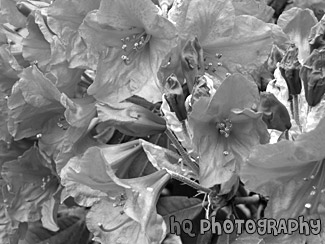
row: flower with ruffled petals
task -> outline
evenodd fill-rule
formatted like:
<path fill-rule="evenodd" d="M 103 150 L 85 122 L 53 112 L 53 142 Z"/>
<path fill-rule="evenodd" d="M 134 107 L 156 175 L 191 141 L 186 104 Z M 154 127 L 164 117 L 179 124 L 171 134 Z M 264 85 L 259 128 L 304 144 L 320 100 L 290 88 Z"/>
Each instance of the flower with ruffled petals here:
<path fill-rule="evenodd" d="M 125 143 L 116 145 L 104 145 L 100 147 L 91 147 L 81 156 L 72 158 L 67 165 L 63 168 L 61 173 L 62 183 L 66 188 L 68 194 L 74 196 L 75 200 L 80 204 L 91 208 L 87 216 L 86 222 L 90 231 L 94 233 L 95 240 L 105 243 L 145 243 L 161 243 L 166 234 L 166 225 L 161 215 L 157 214 L 156 205 L 160 192 L 170 178 L 166 170 L 160 170 L 148 175 L 143 176 L 143 171 L 136 170 L 139 168 L 143 169 L 145 161 L 135 161 L 142 152 L 140 141 L 136 140 Z"/>
<path fill-rule="evenodd" d="M 166 55 L 176 44 L 176 30 L 174 25 L 168 20 L 160 15 L 158 8 L 149 0 L 105 0 L 101 2 L 99 9 L 89 12 L 79 30 L 82 36 L 90 48 L 97 50 L 100 55 L 95 82 L 88 88 L 88 93 L 94 96 L 97 100 L 108 103 L 115 103 L 123 100 L 133 94 L 140 93 L 148 100 L 155 101 L 160 100 L 161 94 L 158 89 L 157 72 Z M 143 87 L 148 90 L 141 93 Z"/>
<path fill-rule="evenodd" d="M 192 110 L 189 115 L 189 126 L 193 135 L 193 142 L 199 155 L 200 179 L 200 184 L 206 187 L 211 187 L 217 184 L 225 183 L 230 180 L 232 176 L 237 174 L 241 164 L 248 157 L 251 147 L 259 144 L 268 140 L 268 134 L 266 126 L 262 119 L 262 113 L 257 111 L 257 107 L 259 103 L 259 97 L 257 87 L 253 82 L 245 79 L 245 77 L 239 74 L 235 74 L 226 78 L 215 93 L 208 88 L 201 88 L 200 94 L 192 104 Z M 194 87 L 192 97 L 195 97 L 196 90 Z"/>
<path fill-rule="evenodd" d="M 325 203 L 325 155 L 324 151 L 325 145 L 325 119 L 323 118 L 314 130 L 300 135 L 293 141 L 284 140 L 274 144 L 260 145 L 253 148 L 249 157 L 243 166 L 240 173 L 241 178 L 247 187 L 254 191 L 271 197 L 265 210 L 265 218 L 282 219 L 298 218 L 303 215 L 307 218 L 317 219 L 324 215 Z M 292 236 L 284 235 L 280 235 L 277 237 L 269 236 L 265 239 L 266 243 L 299 243 L 293 238 L 309 238 L 308 236 L 298 235 L 298 233 Z M 274 238 L 281 238 L 281 242 L 279 239 L 274 240 Z M 287 242 L 282 241 L 287 238 Z M 273 240 L 272 242 L 267 242 Z"/>

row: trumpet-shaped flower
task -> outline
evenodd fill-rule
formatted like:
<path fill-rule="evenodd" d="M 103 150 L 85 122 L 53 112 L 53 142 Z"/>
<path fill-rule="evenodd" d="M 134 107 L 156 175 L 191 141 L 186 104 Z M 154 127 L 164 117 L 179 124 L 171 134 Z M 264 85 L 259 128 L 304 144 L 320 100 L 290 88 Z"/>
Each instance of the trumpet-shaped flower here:
<path fill-rule="evenodd" d="M 265 213 L 265 218 L 282 219 L 297 218 L 302 215 L 308 218 L 318 218 L 323 216 L 325 207 L 325 199 L 324 195 L 325 191 L 325 170 L 324 166 L 325 160 L 324 146 L 325 136 L 325 119 L 322 118 L 316 128 L 309 132 L 299 135 L 294 142 L 285 140 L 274 144 L 260 145 L 254 147 L 249 157 L 243 166 L 240 174 L 241 178 L 247 187 L 254 191 L 270 197 Z M 279 239 L 275 241 L 265 243 L 299 243 L 293 238 L 299 238 L 308 239 L 308 236 L 297 235 L 291 236 L 280 235 L 281 241 Z M 275 238 L 269 237 L 265 241 Z"/>
<path fill-rule="evenodd" d="M 162 216 L 158 215 L 156 209 L 156 204 L 161 190 L 170 178 L 166 170 L 160 170 L 148 175 L 143 176 L 143 171 L 138 171 L 137 168 L 142 168 L 145 163 L 144 161 L 135 161 L 138 157 L 140 153 L 144 153 L 138 140 L 116 145 L 104 145 L 100 147 L 91 147 L 81 156 L 72 158 L 69 162 L 63 169 L 61 173 L 62 183 L 66 188 L 68 193 L 73 196 L 79 204 L 92 207 L 86 219 L 89 230 L 95 234 L 95 240 L 105 243 L 161 243 L 166 234 L 166 225 L 163 220 Z M 142 172 L 138 174 L 134 173 Z"/>
<path fill-rule="evenodd" d="M 245 77 L 239 74 L 234 74 L 225 79 L 216 92 L 211 94 L 208 88 L 203 89 L 192 106 L 192 110 L 189 115 L 189 126 L 193 135 L 193 142 L 199 155 L 200 177 L 200 183 L 204 186 L 209 187 L 229 181 L 233 175 L 237 174 L 241 164 L 248 157 L 251 147 L 260 143 L 268 141 L 268 134 L 266 126 L 262 119 L 263 113 L 257 111 L 257 107 L 259 103 L 259 97 L 257 87 L 253 82 L 245 79 Z M 192 96 L 195 97 L 195 87 Z"/>
<path fill-rule="evenodd" d="M 123 100 L 133 94 L 140 92 L 145 84 L 146 91 L 143 96 L 152 101 L 161 99 L 161 95 L 157 86 L 158 82 L 157 73 L 160 66 L 166 55 L 176 44 L 176 30 L 174 25 L 168 20 L 160 15 L 158 8 L 149 0 L 124 0 L 120 1 L 114 0 L 103 0 L 98 10 L 91 11 L 85 18 L 83 23 L 79 29 L 89 48 L 97 50 L 100 55 L 95 82 L 88 88 L 88 93 L 92 95 L 99 101 L 110 103 L 115 103 Z"/>
<path fill-rule="evenodd" d="M 241 15 L 238 11 L 238 3 L 233 4 L 231 0 L 216 0 L 218 1 L 207 0 L 201 1 L 195 0 L 193 1 L 184 1 L 170 10 L 169 18 L 175 23 L 182 43 L 182 45 L 196 37 L 203 50 L 203 58 L 204 62 L 203 71 L 207 72 L 217 77 L 222 80 L 226 78 L 227 73 L 239 73 L 243 74 L 250 79 L 256 75 L 264 64 L 268 57 L 273 44 L 275 43 L 284 48 L 287 44 L 287 38 L 278 26 L 267 23 L 253 16 L 247 15 Z M 174 54 L 175 49 L 170 56 L 170 68 L 177 65 L 179 57 Z"/>

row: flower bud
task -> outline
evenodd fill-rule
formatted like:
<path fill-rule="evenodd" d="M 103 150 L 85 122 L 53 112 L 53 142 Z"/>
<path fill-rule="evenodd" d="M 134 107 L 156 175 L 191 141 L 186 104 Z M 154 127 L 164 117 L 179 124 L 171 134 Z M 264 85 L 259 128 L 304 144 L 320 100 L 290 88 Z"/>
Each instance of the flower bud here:
<path fill-rule="evenodd" d="M 300 71 L 300 76 L 303 81 L 305 91 L 305 95 L 307 102 L 310 106 L 314 106 L 318 104 L 321 100 L 324 94 L 325 90 L 325 49 L 317 50 L 319 49 L 314 49 L 310 56 L 308 57 Z"/>
<path fill-rule="evenodd" d="M 291 127 L 290 116 L 286 108 L 274 95 L 274 94 L 267 92 L 262 92 L 260 95 L 260 103 L 258 108 L 258 112 L 259 111 L 263 112 L 263 120 L 267 125 L 268 129 L 275 129 L 280 131 L 284 131 L 290 129 Z"/>
<path fill-rule="evenodd" d="M 181 84 L 178 80 L 176 76 L 173 74 L 167 78 L 166 83 L 167 92 L 165 94 L 165 98 L 171 110 L 171 112 L 175 112 L 176 118 L 180 121 L 184 121 L 187 117 L 187 111 L 185 107 L 185 98 Z"/>
<path fill-rule="evenodd" d="M 316 25 L 311 28 L 310 34 L 308 38 L 308 40 L 310 47 L 310 53 L 312 53 L 314 49 L 318 49 L 324 47 L 325 45 L 325 17 L 323 17 Z"/>
<path fill-rule="evenodd" d="M 298 60 L 298 49 L 294 44 L 290 44 L 292 45 L 287 49 L 286 53 L 281 62 L 279 68 L 281 72 L 281 74 L 285 80 L 287 84 L 290 96 L 291 95 L 296 95 L 300 94 L 302 86 L 301 84 L 301 80 L 299 76 L 301 65 Z"/>
<path fill-rule="evenodd" d="M 187 41 L 182 51 L 181 56 L 181 63 L 183 74 L 186 79 L 186 81 L 188 85 L 189 92 L 191 92 L 195 82 L 196 77 L 204 74 L 204 65 L 203 50 L 196 36 L 194 39 L 190 40 Z"/>

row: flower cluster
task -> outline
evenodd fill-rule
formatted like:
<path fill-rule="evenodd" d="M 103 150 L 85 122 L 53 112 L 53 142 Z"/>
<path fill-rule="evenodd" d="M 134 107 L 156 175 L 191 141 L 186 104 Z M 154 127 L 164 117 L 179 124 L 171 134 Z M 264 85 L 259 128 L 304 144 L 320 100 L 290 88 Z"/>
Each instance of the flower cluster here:
<path fill-rule="evenodd" d="M 295 218 L 300 215 L 323 218 L 325 185 L 324 168 L 324 108 L 325 102 L 324 53 L 325 17 L 317 19 L 312 9 L 286 5 L 289 9 L 283 12 L 284 4 L 279 1 L 251 0 L 62 0 L 49 1 L 12 0 L 0 0 L 0 187 L 0 244 L 36 243 L 177 243 L 240 243 L 245 240 L 245 235 L 236 237 L 226 234 L 221 236 L 201 235 L 192 238 L 171 235 L 169 217 L 173 215 L 180 222 L 186 219 L 197 221 L 215 216 L 221 220 L 228 218 Z M 317 243 L 317 237 L 295 236 L 270 236 L 256 237 L 256 243 L 296 242 L 300 241 Z M 241 209 L 242 203 L 250 203 L 248 211 Z"/>

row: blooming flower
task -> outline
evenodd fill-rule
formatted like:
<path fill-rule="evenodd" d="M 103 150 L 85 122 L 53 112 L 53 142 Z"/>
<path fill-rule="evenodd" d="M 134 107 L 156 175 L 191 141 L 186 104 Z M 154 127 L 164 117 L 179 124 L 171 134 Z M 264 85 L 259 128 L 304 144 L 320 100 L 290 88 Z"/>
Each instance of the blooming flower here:
<path fill-rule="evenodd" d="M 254 74 L 264 63 L 267 59 L 273 43 L 277 43 L 281 47 L 285 46 L 286 38 L 276 25 L 268 24 L 253 16 L 236 14 L 236 8 L 238 9 L 238 3 L 235 8 L 231 0 L 219 0 L 215 1 L 209 0 L 199 1 L 183 1 L 170 10 L 169 19 L 175 23 L 182 43 L 179 45 L 183 46 L 188 40 L 192 40 L 196 37 L 203 50 L 204 65 L 203 69 L 222 80 L 226 77 L 227 73 L 241 73 L 251 79 Z M 175 63 L 179 63 L 178 58 L 172 52 L 171 57 L 171 67 Z"/>
<path fill-rule="evenodd" d="M 315 129 L 307 133 L 302 134 L 297 137 L 295 141 L 281 141 L 275 144 L 259 145 L 253 148 L 251 154 L 243 166 L 240 173 L 241 178 L 247 187 L 252 190 L 271 197 L 264 212 L 266 218 L 283 219 L 296 218 L 302 215 L 308 218 L 319 218 L 323 216 L 325 199 L 324 195 L 325 191 L 325 171 L 324 167 L 325 159 L 324 147 L 325 135 L 325 120 L 323 117 Z M 292 238 L 300 238 L 307 239 L 310 237 L 297 235 L 296 237 L 289 237 L 288 243 L 298 243 Z M 284 243 L 283 241 L 275 240 L 269 243 Z M 269 236 L 265 241 L 274 238 Z M 279 238 L 287 238 L 280 234 Z"/>
<path fill-rule="evenodd" d="M 206 187 L 209 187 L 226 182 L 233 176 L 237 174 L 240 166 L 247 157 L 252 146 L 268 141 L 268 135 L 266 126 L 262 119 L 262 112 L 257 112 L 257 108 L 259 101 L 259 96 L 257 90 L 257 86 L 252 82 L 245 79 L 245 77 L 239 74 L 234 74 L 225 79 L 215 93 L 210 94 L 208 88 L 201 90 L 201 94 L 192 105 L 192 110 L 189 115 L 189 125 L 193 138 L 193 142 L 199 155 L 200 179 L 200 184 Z M 196 92 L 194 87 L 193 97 Z"/>
<path fill-rule="evenodd" d="M 140 153 L 144 153 L 138 140 L 125 143 L 116 145 L 104 145 L 100 147 L 91 147 L 81 156 L 72 158 L 67 165 L 63 168 L 61 173 L 62 183 L 66 188 L 67 192 L 74 197 L 79 204 L 91 207 L 86 220 L 89 230 L 93 232 L 95 236 L 95 240 L 105 243 L 161 243 L 166 234 L 166 225 L 162 217 L 156 211 L 156 204 L 161 190 L 170 178 L 166 170 L 160 170 L 148 175 L 143 176 L 143 171 L 139 171 L 135 168 L 143 168 L 145 163 L 144 160 L 135 162 Z M 142 172 L 135 176 L 135 172 Z"/>
<path fill-rule="evenodd" d="M 161 96 L 156 84 L 158 84 L 157 72 L 166 55 L 176 43 L 176 30 L 173 24 L 168 20 L 160 15 L 157 7 L 149 0 L 124 0 L 120 1 L 106 0 L 101 2 L 99 9 L 90 12 L 85 18 L 83 23 L 80 27 L 80 32 L 89 47 L 100 52 L 100 57 L 97 69 L 97 74 L 94 83 L 89 87 L 88 92 L 101 102 L 114 103 L 121 101 L 133 94 L 140 92 L 145 84 L 147 90 L 140 93 L 149 100 L 160 100 Z"/>

